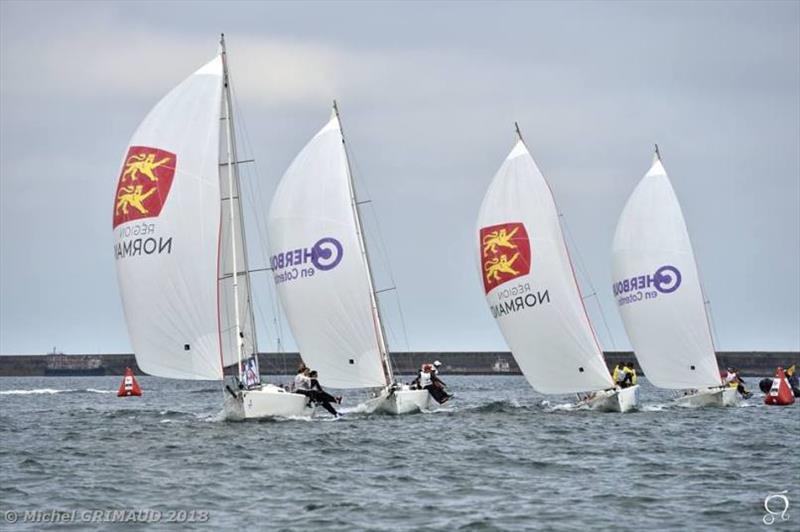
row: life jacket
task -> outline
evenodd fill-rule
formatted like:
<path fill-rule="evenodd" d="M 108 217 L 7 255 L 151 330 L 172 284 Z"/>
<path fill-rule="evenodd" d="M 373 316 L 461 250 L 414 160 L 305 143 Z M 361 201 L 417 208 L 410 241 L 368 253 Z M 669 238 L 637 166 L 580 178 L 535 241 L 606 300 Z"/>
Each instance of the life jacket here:
<path fill-rule="evenodd" d="M 428 371 L 420 371 L 419 378 L 419 384 L 421 388 L 424 388 L 432 384 L 431 375 L 432 374 Z"/>
<path fill-rule="evenodd" d="M 728 372 L 724 378 L 724 385 L 726 385 L 730 387 L 738 387 L 737 376 L 737 374 L 735 373 Z"/>
<path fill-rule="evenodd" d="M 637 375 L 635 369 L 631 368 L 630 368 L 626 366 L 623 370 L 625 374 L 631 375 L 630 376 L 630 381 L 629 381 L 631 385 L 635 385 L 637 382 Z"/>
<path fill-rule="evenodd" d="M 624 382 L 626 379 L 626 373 L 625 368 L 620 369 L 620 367 L 615 367 L 613 375 L 613 379 L 616 384 L 620 384 Z"/>

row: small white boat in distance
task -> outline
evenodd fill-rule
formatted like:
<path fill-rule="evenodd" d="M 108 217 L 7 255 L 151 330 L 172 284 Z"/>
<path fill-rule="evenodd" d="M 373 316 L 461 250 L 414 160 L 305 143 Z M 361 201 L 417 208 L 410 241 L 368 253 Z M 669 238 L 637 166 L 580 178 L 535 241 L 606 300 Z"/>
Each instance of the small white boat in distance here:
<path fill-rule="evenodd" d="M 402 414 L 425 410 L 433 406 L 428 390 L 415 390 L 396 384 L 389 357 L 389 350 L 375 288 L 355 190 L 336 102 L 330 120 L 308 143 L 293 161 L 283 176 L 274 195 L 268 218 L 269 238 L 272 251 L 270 262 L 278 296 L 305 364 L 319 372 L 319 380 L 324 386 L 342 389 L 376 389 L 375 396 L 366 403 L 366 410 Z"/>
<path fill-rule="evenodd" d="M 275 385 L 261 385 L 257 357 L 257 343 L 241 207 L 229 77 L 223 36 L 220 54 L 173 89 L 153 108 L 135 132 L 126 150 L 114 200 L 113 226 L 117 275 L 128 329 L 138 365 L 145 373 L 167 378 L 224 381 L 221 390 L 226 418 L 238 420 L 276 416 L 310 416 L 314 411 L 305 396 L 288 392 Z"/>
<path fill-rule="evenodd" d="M 638 408 L 638 385 L 623 389 L 615 387 L 586 312 L 560 225 L 558 211 L 550 187 L 533 159 L 517 129 L 518 139 L 489 186 L 480 209 L 476 231 L 478 264 L 488 305 L 525 377 L 534 389 L 545 394 L 584 393 L 579 404 L 601 411 L 626 412 Z"/>
<path fill-rule="evenodd" d="M 648 380 L 658 387 L 686 391 L 676 400 L 680 405 L 696 407 L 709 406 L 730 406 L 739 403 L 736 388 L 723 387 L 718 367 L 694 254 L 681 208 L 656 147 L 652 166 L 634 190 L 621 213 L 614 236 L 612 252 L 613 290 L 624 325 L 638 360 Z"/>

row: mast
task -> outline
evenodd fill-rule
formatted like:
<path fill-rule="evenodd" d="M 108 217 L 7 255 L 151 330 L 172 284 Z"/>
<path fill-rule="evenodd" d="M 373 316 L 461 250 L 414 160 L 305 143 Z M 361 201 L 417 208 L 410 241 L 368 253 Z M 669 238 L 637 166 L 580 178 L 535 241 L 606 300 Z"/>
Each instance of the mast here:
<path fill-rule="evenodd" d="M 236 228 L 237 216 L 241 232 L 245 282 L 247 290 L 246 299 L 250 300 L 250 285 L 248 275 L 246 242 L 244 232 L 244 223 L 241 206 L 238 196 L 241 190 L 239 178 L 232 110 L 232 102 L 230 80 L 224 34 L 221 34 L 220 42 L 223 67 L 223 78 L 225 113 L 228 180 L 229 221 L 231 234 L 232 280 L 232 285 L 234 300 L 234 310 L 236 349 L 238 364 L 238 373 L 241 382 L 244 340 L 239 309 L 239 270 L 237 262 L 237 239 Z M 250 312 L 250 334 L 252 335 L 254 351 L 257 353 L 256 335 L 255 326 Z"/>
<path fill-rule="evenodd" d="M 352 206 L 358 239 L 362 253 L 362 257 L 365 263 L 367 275 L 370 287 L 370 301 L 372 314 L 381 361 L 387 386 L 393 384 L 393 376 L 388 357 L 388 347 L 384 328 L 380 313 L 366 241 L 363 234 L 362 225 L 348 151 L 337 104 L 334 99 L 333 109 L 340 127 L 341 137 L 347 165 L 347 173 Z"/>

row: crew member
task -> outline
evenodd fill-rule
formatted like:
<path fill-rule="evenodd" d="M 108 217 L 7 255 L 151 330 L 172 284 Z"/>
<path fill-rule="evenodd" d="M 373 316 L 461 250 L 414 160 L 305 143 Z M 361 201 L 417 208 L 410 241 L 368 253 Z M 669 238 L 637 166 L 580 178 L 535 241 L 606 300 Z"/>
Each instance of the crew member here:
<path fill-rule="evenodd" d="M 309 395 L 313 401 L 320 404 L 330 413 L 335 417 L 340 417 L 340 414 L 335 410 L 331 404 L 334 402 L 340 405 L 342 397 L 334 397 L 322 388 L 318 380 L 318 374 L 316 370 L 312 370 L 309 374 L 310 382 L 310 390 Z"/>
<path fill-rule="evenodd" d="M 301 364 L 294 378 L 293 385 L 293 392 L 305 395 L 309 395 L 310 385 L 310 379 L 309 375 L 310 371 L 304 364 Z"/>
<path fill-rule="evenodd" d="M 427 389 L 438 403 L 442 404 L 448 401 L 453 396 L 445 391 L 446 385 L 438 376 L 438 366 L 442 365 L 439 361 L 435 361 L 430 373 L 431 386 Z"/>
<path fill-rule="evenodd" d="M 746 390 L 744 384 L 744 380 L 739 376 L 737 368 L 732 367 L 727 368 L 727 373 L 724 379 L 724 385 L 736 388 L 739 394 L 746 399 L 749 398 L 752 394 Z"/>
<path fill-rule="evenodd" d="M 410 385 L 411 389 L 415 389 L 418 390 L 423 389 L 430 384 L 430 374 L 441 364 L 437 359 L 433 364 L 427 363 L 423 363 L 417 373 L 415 379 L 411 381 Z"/>
<path fill-rule="evenodd" d="M 637 373 L 634 366 L 634 362 L 628 362 L 625 366 L 624 370 L 628 376 L 628 386 L 633 386 L 637 384 Z"/>
<path fill-rule="evenodd" d="M 421 369 L 415 382 L 419 388 L 427 390 L 432 397 L 439 403 L 441 404 L 449 400 L 451 396 L 444 390 L 444 383 L 436 375 L 436 371 L 432 364 L 424 364 Z"/>
<path fill-rule="evenodd" d="M 615 367 L 612 374 L 612 378 L 615 384 L 621 388 L 625 388 L 628 380 L 630 378 L 628 373 L 625 370 L 625 365 L 623 362 L 619 362 Z"/>

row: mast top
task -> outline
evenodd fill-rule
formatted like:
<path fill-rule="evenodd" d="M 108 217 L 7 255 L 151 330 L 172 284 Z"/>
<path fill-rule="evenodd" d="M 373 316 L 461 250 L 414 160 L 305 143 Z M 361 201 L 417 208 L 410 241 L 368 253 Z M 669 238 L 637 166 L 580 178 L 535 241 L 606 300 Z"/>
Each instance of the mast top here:
<path fill-rule="evenodd" d="M 339 115 L 339 111 L 337 102 L 334 98 L 333 103 L 333 109 L 334 113 L 338 120 L 339 119 L 340 119 Z"/>
<path fill-rule="evenodd" d="M 514 123 L 515 129 L 516 134 L 518 138 L 518 140 L 524 143 L 524 139 L 521 133 L 521 131 L 518 122 L 515 121 Z"/>
<path fill-rule="evenodd" d="M 658 144 L 655 144 L 655 155 L 657 159 L 657 160 L 661 161 L 661 155 L 659 149 Z"/>

